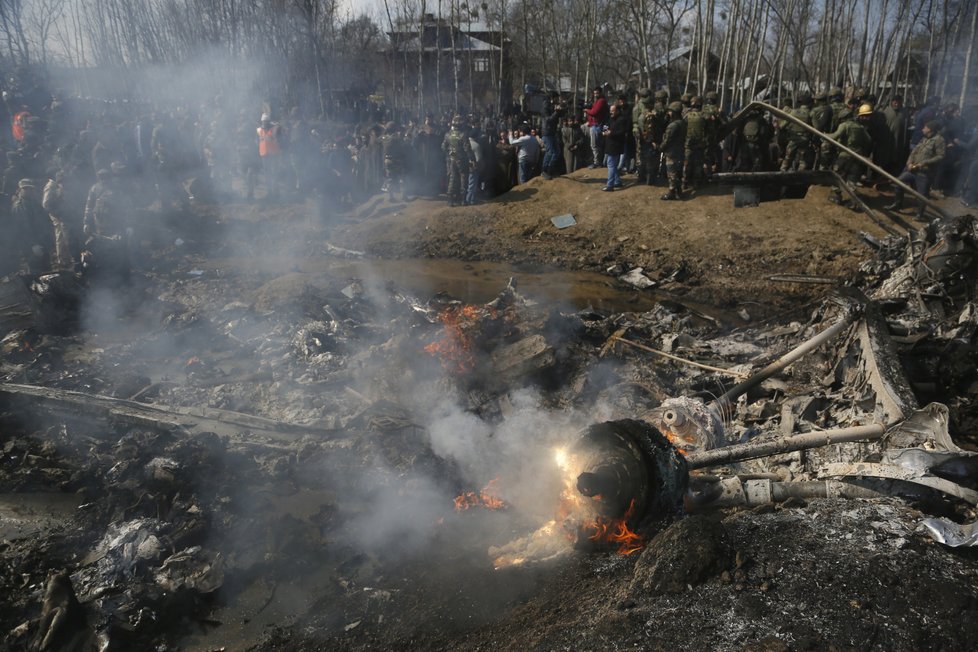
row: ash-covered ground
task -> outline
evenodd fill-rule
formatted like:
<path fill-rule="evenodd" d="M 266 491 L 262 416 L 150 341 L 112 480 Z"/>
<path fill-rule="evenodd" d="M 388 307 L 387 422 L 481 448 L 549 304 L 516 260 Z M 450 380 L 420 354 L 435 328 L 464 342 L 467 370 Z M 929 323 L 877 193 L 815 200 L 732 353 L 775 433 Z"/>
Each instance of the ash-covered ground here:
<path fill-rule="evenodd" d="M 737 400 L 722 416 L 728 444 L 889 419 L 896 424 L 933 401 L 947 406 L 946 426 L 956 446 L 975 445 L 974 260 L 946 278 L 921 276 L 918 258 L 945 240 L 937 227 L 912 239 L 883 239 L 878 229 L 829 210 L 835 242 L 814 255 L 790 228 L 826 211 L 817 197 L 761 207 L 790 217 L 767 240 L 704 236 L 702 223 L 685 242 L 678 228 L 652 249 L 649 230 L 617 235 L 583 219 L 588 236 L 548 232 L 542 217 L 525 226 L 526 197 L 447 215 L 431 235 L 404 239 L 400 254 L 444 248 L 469 262 L 374 260 L 359 253 L 383 219 L 351 214 L 339 227 L 306 220 L 303 206 L 201 208 L 143 244 L 146 253 L 128 285 L 59 289 L 80 299 L 75 327 L 48 294 L 43 313 L 64 328 L 16 328 L 3 339 L 2 459 L 0 463 L 1 629 L 8 649 L 753 649 L 971 649 L 978 631 L 978 560 L 973 549 L 940 545 L 919 525 L 927 516 L 972 523 L 976 483 L 966 451 L 956 497 L 907 482 L 879 482 L 875 498 L 805 498 L 666 514 L 639 523 L 640 549 L 625 556 L 612 544 L 577 549 L 561 535 L 536 548 L 520 543 L 556 517 L 564 482 L 554 454 L 594 423 L 645 417 L 665 400 L 682 396 L 706 402 L 840 318 L 840 296 L 866 301 L 851 328 Z M 703 478 L 737 475 L 789 483 L 819 481 L 823 465 L 883 460 L 893 438 L 881 442 L 839 445 L 694 472 Z M 766 254 L 798 273 L 840 275 L 840 286 L 764 284 L 756 276 Z M 539 251 L 587 261 L 600 245 L 600 262 L 564 265 L 588 273 L 505 266 Z M 878 357 L 893 364 L 867 368 L 857 330 L 867 317 L 886 332 Z M 457 223 L 491 214 L 510 220 L 455 251 Z M 635 290 L 614 278 L 639 263 L 662 290 Z M 880 394 L 895 387 L 909 414 L 896 418 Z M 520 256 L 500 254 L 500 240 L 514 246 L 517 231 L 528 234 Z M 431 218 L 405 207 L 402 234 Z M 765 232 L 757 213 L 740 212 L 744 228 Z M 710 248 L 730 262 L 723 273 L 708 263 Z M 523 550 L 514 566 L 498 552 Z M 735 275 L 756 277 L 737 292 Z M 973 224 L 960 234 L 973 245 Z M 723 295 L 722 305 L 695 303 Z"/>

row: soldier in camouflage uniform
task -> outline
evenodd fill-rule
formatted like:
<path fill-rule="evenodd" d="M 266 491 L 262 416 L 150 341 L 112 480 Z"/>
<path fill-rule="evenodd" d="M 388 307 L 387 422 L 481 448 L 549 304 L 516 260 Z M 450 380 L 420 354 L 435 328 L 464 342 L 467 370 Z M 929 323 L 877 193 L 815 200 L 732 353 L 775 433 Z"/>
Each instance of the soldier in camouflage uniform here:
<path fill-rule="evenodd" d="M 829 136 L 842 145 L 854 151 L 861 156 L 868 156 L 872 148 L 872 141 L 865 125 L 872 113 L 872 106 L 864 105 L 857 116 L 847 110 L 840 117 L 842 124 Z M 844 151 L 840 151 L 832 168 L 852 187 L 858 180 L 865 166 L 853 156 Z M 851 204 L 844 202 L 839 188 L 833 187 L 833 194 L 829 196 L 829 201 L 853 208 Z"/>
<path fill-rule="evenodd" d="M 702 113 L 706 121 L 707 133 L 707 145 L 705 151 L 705 165 L 708 178 L 719 171 L 719 166 L 722 156 L 720 145 L 719 132 L 726 120 L 720 108 L 718 95 L 714 90 L 706 93 Z"/>
<path fill-rule="evenodd" d="M 651 90 L 646 88 L 638 90 L 636 100 L 632 108 L 631 122 L 632 128 L 631 137 L 635 146 L 635 159 L 634 164 L 640 176 L 643 169 L 641 139 L 641 125 L 647 105 L 651 107 L 652 97 Z"/>
<path fill-rule="evenodd" d="M 705 153 L 708 143 L 708 132 L 707 121 L 702 111 L 702 101 L 697 95 L 690 99 L 690 106 L 685 116 L 686 125 L 685 156 L 683 178 L 685 188 L 695 188 L 705 176 L 704 166 L 705 162 Z"/>
<path fill-rule="evenodd" d="M 452 120 L 450 129 L 446 134 L 442 143 L 442 149 L 446 157 L 448 183 L 447 188 L 450 206 L 455 206 L 462 203 L 462 194 L 469 171 L 476 164 L 468 137 L 462 130 L 464 123 L 461 115 L 456 115 Z"/>
<path fill-rule="evenodd" d="M 773 135 L 772 127 L 764 117 L 761 109 L 752 109 L 745 118 L 734 141 L 733 151 L 731 155 L 733 172 L 756 172 L 768 170 L 770 158 L 770 146 Z"/>
<path fill-rule="evenodd" d="M 88 273 L 102 275 L 106 277 L 127 278 L 130 271 L 129 242 L 132 232 L 130 225 L 132 207 L 125 192 L 120 188 L 118 178 L 110 170 L 102 169 L 97 172 L 97 181 L 91 188 L 87 197 L 83 221 L 83 232 L 85 237 L 84 250 L 81 255 L 82 266 Z"/>
<path fill-rule="evenodd" d="M 653 97 L 646 97 L 643 101 L 643 110 L 639 120 L 634 123 L 633 129 L 639 143 L 641 164 L 639 171 L 639 184 L 643 181 L 649 186 L 653 185 L 660 173 L 661 157 L 658 146 L 662 139 L 666 124 L 666 109 L 663 101 L 667 98 L 665 91 L 656 91 Z"/>
<path fill-rule="evenodd" d="M 402 200 L 406 197 L 403 186 L 404 157 L 405 159 L 404 143 L 398 128 L 394 122 L 388 122 L 384 127 L 385 132 L 380 141 L 383 152 L 384 182 L 382 189 L 387 192 L 389 201 L 395 201 L 395 190 L 401 190 Z"/>
<path fill-rule="evenodd" d="M 811 125 L 824 134 L 832 131 L 833 114 L 831 106 L 828 105 L 826 95 L 824 92 L 819 91 L 814 94 L 813 98 L 814 104 L 811 110 Z M 829 169 L 828 164 L 823 159 L 823 153 L 825 150 L 825 142 L 820 139 L 818 147 L 818 162 L 817 167 L 822 170 Z"/>
<path fill-rule="evenodd" d="M 10 238 L 12 245 L 11 250 L 17 253 L 26 265 L 29 274 L 38 274 L 50 270 L 50 256 L 54 248 L 54 231 L 51 223 L 41 204 L 39 195 L 33 181 L 29 179 L 21 179 L 18 184 L 18 189 L 13 198 L 10 221 L 11 227 L 4 236 Z"/>
<path fill-rule="evenodd" d="M 660 198 L 664 200 L 677 200 L 682 198 L 682 190 L 681 186 L 686 137 L 686 123 L 682 118 L 683 108 L 681 102 L 674 102 L 669 105 L 667 114 L 668 124 L 665 128 L 662 141 L 658 148 L 665 160 L 669 187 L 669 191 Z"/>
<path fill-rule="evenodd" d="M 844 95 L 842 89 L 838 87 L 833 87 L 828 91 L 829 107 L 832 115 L 829 129 L 826 133 L 836 132 L 842 121 L 842 118 L 845 114 L 849 110 L 844 100 Z M 836 148 L 827 142 L 823 140 L 820 145 L 819 160 L 819 169 L 831 169 L 833 163 L 837 154 Z"/>
<path fill-rule="evenodd" d="M 801 126 L 792 121 L 786 121 L 784 128 L 787 142 L 781 166 L 781 171 L 797 170 L 802 171 L 810 169 L 813 157 L 811 145 L 811 134 Z M 804 123 L 810 125 L 811 121 L 810 111 L 811 97 L 806 94 L 800 94 L 797 99 L 798 106 L 789 112 L 794 117 Z"/>

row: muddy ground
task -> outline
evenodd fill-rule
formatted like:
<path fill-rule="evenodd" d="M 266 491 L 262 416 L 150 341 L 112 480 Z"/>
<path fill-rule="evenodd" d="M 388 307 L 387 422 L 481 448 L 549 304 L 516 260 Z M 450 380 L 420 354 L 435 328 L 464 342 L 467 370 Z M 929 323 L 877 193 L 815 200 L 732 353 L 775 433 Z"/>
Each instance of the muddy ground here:
<path fill-rule="evenodd" d="M 594 421 L 634 417 L 670 395 L 716 393 L 728 379 L 677 366 L 634 350 L 604 350 L 609 336 L 627 323 L 634 338 L 656 346 L 667 340 L 725 366 L 769 359 L 818 326 L 829 285 L 770 282 L 772 273 L 851 278 L 873 251 L 860 234 L 885 235 L 869 217 L 826 202 L 828 189 L 812 188 L 807 197 L 734 210 L 730 193 L 714 187 L 684 202 L 660 202 L 661 188 L 634 187 L 602 194 L 599 171 L 584 170 L 550 182 L 540 179 L 484 205 L 453 209 L 429 198 L 393 203 L 379 196 L 350 211 L 321 218 L 314 204 L 197 206 L 193 215 L 169 216 L 147 233 L 132 284 L 85 294 L 78 331 L 58 335 L 27 330 L 4 342 L 3 380 L 167 406 L 219 410 L 300 425 L 295 431 L 259 434 L 257 429 L 172 427 L 3 399 L 0 476 L 1 628 L 7 649 L 40 647 L 45 583 L 52 572 L 65 570 L 80 601 L 72 627 L 51 649 L 534 649 L 971 649 L 978 633 L 978 561 L 973 550 L 943 548 L 917 528 L 925 514 L 975 520 L 966 508 L 896 499 L 792 501 L 753 509 L 727 509 L 648 526 L 645 549 L 625 557 L 612 550 L 566 551 L 554 558 L 496 570 L 488 550 L 530 533 L 554 513 L 554 480 L 541 470 L 552 448 Z M 521 295 L 481 327 L 472 358 L 426 352 L 447 337 L 438 316 L 451 298 L 482 305 L 499 295 L 512 275 Z M 496 479 L 507 509 L 456 511 L 451 498 Z M 818 386 L 832 355 L 826 350 L 783 380 L 789 390 Z M 509 344 L 548 343 L 523 367 L 499 356 Z M 639 266 L 658 287 L 637 291 L 614 277 Z M 782 399 L 785 386 L 759 396 L 751 427 L 779 422 L 757 406 Z M 571 212 L 578 224 L 558 231 L 549 218 Z M 696 348 L 723 338 L 740 346 Z M 888 199 L 866 190 L 870 206 Z"/>

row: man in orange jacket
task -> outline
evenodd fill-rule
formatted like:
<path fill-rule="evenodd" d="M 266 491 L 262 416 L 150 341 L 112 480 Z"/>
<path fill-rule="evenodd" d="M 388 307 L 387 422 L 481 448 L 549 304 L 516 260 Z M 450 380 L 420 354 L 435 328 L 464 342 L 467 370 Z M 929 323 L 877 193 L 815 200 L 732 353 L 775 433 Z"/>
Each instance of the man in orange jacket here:
<path fill-rule="evenodd" d="M 267 196 L 270 200 L 279 198 L 282 177 L 283 154 L 282 149 L 283 137 L 280 125 L 271 121 L 270 114 L 264 113 L 261 117 L 261 123 L 257 130 L 257 137 L 259 153 L 266 180 Z"/>
<path fill-rule="evenodd" d="M 24 141 L 26 133 L 27 120 L 31 115 L 26 105 L 22 105 L 20 111 L 14 114 L 12 122 L 12 135 L 17 145 L 20 146 Z"/>

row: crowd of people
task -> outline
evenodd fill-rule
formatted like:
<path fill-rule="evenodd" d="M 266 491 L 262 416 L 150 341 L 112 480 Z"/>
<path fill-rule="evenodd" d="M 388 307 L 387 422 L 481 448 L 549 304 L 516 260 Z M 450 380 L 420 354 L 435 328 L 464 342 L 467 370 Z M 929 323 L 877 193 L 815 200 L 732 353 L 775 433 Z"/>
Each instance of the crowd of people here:
<path fill-rule="evenodd" d="M 584 167 L 607 169 L 606 192 L 624 187 L 622 175 L 635 175 L 639 184 L 665 184 L 664 200 L 678 200 L 719 171 L 836 170 L 848 183 L 884 185 L 887 181 L 848 153 L 821 140 L 801 124 L 826 134 L 927 195 L 932 190 L 959 195 L 968 206 L 978 204 L 978 130 L 959 116 L 957 106 L 932 99 L 911 113 L 896 95 L 884 107 L 865 89 L 798 94 L 781 108 L 796 120 L 784 120 L 759 109 L 746 112 L 735 123 L 719 104 L 717 94 L 671 96 L 664 90 L 640 90 L 614 95 L 599 86 L 585 105 L 577 106 L 552 93 L 536 113 L 514 110 L 505 116 L 472 114 L 393 118 L 382 106 L 361 112 L 357 122 L 325 117 L 309 118 L 296 108 L 278 117 L 272 111 L 230 110 L 218 98 L 199 106 L 177 106 L 164 110 L 146 105 L 61 99 L 39 92 L 3 94 L 10 121 L 0 203 L 14 235 L 6 240 L 0 276 L 25 266 L 29 270 L 84 268 L 123 273 L 147 211 L 182 211 L 194 201 L 316 201 L 325 216 L 381 191 L 394 201 L 446 195 L 451 204 L 471 205 L 539 176 L 548 180 Z M 900 209 L 904 198 L 898 186 L 891 209 Z"/>

